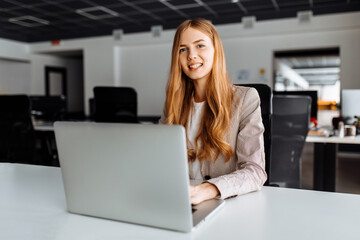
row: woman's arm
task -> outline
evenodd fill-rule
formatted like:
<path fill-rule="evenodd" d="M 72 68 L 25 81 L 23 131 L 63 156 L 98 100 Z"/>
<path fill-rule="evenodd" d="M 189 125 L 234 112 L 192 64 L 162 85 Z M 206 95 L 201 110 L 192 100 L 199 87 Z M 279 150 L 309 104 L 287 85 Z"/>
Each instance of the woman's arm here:
<path fill-rule="evenodd" d="M 239 121 L 239 129 L 232 129 L 232 131 L 236 131 L 237 135 L 236 145 L 234 150 L 237 158 L 236 168 L 233 172 L 208 180 L 208 182 L 213 184 L 216 186 L 220 193 L 221 198 L 226 198 L 247 193 L 250 192 L 260 190 L 267 178 L 265 170 L 265 159 L 263 135 L 264 129 L 261 116 L 260 101 L 257 91 L 253 88 L 249 88 L 245 93 L 242 104 L 242 107 L 238 117 Z"/>

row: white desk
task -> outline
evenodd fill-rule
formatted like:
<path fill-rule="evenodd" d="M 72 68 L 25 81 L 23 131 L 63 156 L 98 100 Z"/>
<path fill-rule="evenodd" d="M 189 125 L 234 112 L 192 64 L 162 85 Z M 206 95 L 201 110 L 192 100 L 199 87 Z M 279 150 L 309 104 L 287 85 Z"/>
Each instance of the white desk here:
<path fill-rule="evenodd" d="M 360 136 L 354 137 L 345 137 L 341 138 L 337 137 L 327 137 L 309 136 L 306 138 L 306 142 L 314 143 L 314 189 L 324 191 L 330 191 L 334 192 L 336 188 L 335 184 L 336 172 L 336 164 L 338 144 L 360 144 Z"/>
<path fill-rule="evenodd" d="M 53 122 L 45 121 L 46 122 L 42 121 L 33 121 L 33 126 L 35 131 L 49 131 L 53 132 L 54 130 Z"/>
<path fill-rule="evenodd" d="M 346 240 L 359 239 L 360 233 L 360 195 L 333 193 L 315 191 L 265 187 L 261 191 L 227 200 L 225 206 L 210 219 L 205 222 L 191 233 L 181 233 L 102 219 L 71 214 L 67 213 L 60 169 L 50 167 L 0 163 L 0 239 L 53 240 L 85 240 L 145 239 L 168 240 L 179 239 L 206 240 L 217 239 L 258 239 L 279 240 L 283 239 L 302 240 L 307 239 Z"/>
<path fill-rule="evenodd" d="M 306 142 L 319 143 L 328 143 L 347 144 L 360 144 L 360 136 L 352 137 L 342 137 L 344 138 L 336 137 L 329 137 L 311 136 L 307 136 L 306 141 Z"/>

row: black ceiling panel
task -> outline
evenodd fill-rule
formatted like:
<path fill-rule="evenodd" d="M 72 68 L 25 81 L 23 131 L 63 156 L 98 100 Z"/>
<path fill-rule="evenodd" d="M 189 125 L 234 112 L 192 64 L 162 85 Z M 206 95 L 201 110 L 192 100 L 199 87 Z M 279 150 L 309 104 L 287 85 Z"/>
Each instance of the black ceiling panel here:
<path fill-rule="evenodd" d="M 197 3 L 193 0 L 171 0 L 167 2 L 169 2 L 169 3 L 175 6 L 178 6 L 190 4 L 195 4 Z"/>
<path fill-rule="evenodd" d="M 153 25 L 162 25 L 164 29 L 174 29 L 186 18 L 202 17 L 210 20 L 215 24 L 240 23 L 243 16 L 255 16 L 258 21 L 283 18 L 296 18 L 298 11 L 311 10 L 316 15 L 356 11 L 360 11 L 360 0 L 251 0 L 134 0 L 9 0 L 0 0 L 0 38 L 31 42 L 46 41 L 106 35 L 111 35 L 114 29 L 123 29 L 125 33 L 149 31 Z M 80 9 L 93 8 L 98 7 L 100 16 L 93 18 L 76 13 Z M 36 26 L 24 26 L 28 23 L 34 23 L 34 18 L 40 19 L 43 23 L 33 24 Z M 112 15 L 102 16 L 103 9 L 112 11 Z M 14 18 L 21 18 L 22 22 L 13 22 Z M 90 14 L 97 15 L 96 10 Z"/>
<path fill-rule="evenodd" d="M 40 12 L 45 11 L 43 10 L 51 12 L 63 11 L 63 9 L 61 8 L 56 7 L 56 5 L 52 5 L 44 2 L 41 2 L 41 3 L 29 5 L 23 5 L 26 6 L 29 8 L 32 8 Z M 19 5 L 22 7 L 24 6 Z"/>
<path fill-rule="evenodd" d="M 17 7 L 17 5 L 9 2 L 4 1 L 0 1 L 0 9 L 3 8 L 4 8 L 4 9 Z"/>
<path fill-rule="evenodd" d="M 160 2 L 148 2 L 150 3 L 135 4 L 139 7 L 143 9 L 148 11 L 159 10 L 159 9 L 164 10 L 168 10 L 168 7 L 162 3 Z"/>
<path fill-rule="evenodd" d="M 113 5 L 122 5 L 119 0 L 91 0 L 91 1 L 89 0 L 89 2 L 91 2 L 95 4 L 96 5 L 104 5 L 108 6 Z"/>
<path fill-rule="evenodd" d="M 194 15 L 202 13 L 208 12 L 206 8 L 205 10 L 205 8 L 201 6 L 197 6 L 199 7 L 189 8 L 182 9 L 180 10 L 186 14 L 190 15 Z"/>
<path fill-rule="evenodd" d="M 112 6 L 111 10 L 112 8 L 112 10 L 121 14 L 127 15 L 129 13 L 133 13 L 137 11 L 132 7 L 124 5 L 118 5 L 116 6 Z"/>
<path fill-rule="evenodd" d="M 73 10 L 86 8 L 90 8 L 98 5 L 96 4 L 88 4 L 91 2 L 85 1 L 77 1 L 73 0 L 73 1 L 62 2 L 58 3 L 55 1 L 53 1 L 54 4 L 62 6 L 67 8 L 71 8 Z"/>
<path fill-rule="evenodd" d="M 233 2 L 230 0 L 202 0 L 204 3 L 209 4 L 225 4 L 223 3 L 227 4 Z"/>
<path fill-rule="evenodd" d="M 239 7 L 237 5 L 233 4 L 216 3 L 212 3 L 207 5 L 212 8 L 210 9 L 216 10 L 217 12 L 228 11 L 226 10 L 235 11 L 239 11 Z"/>
<path fill-rule="evenodd" d="M 8 21 L 8 17 L 9 18 L 17 17 L 19 15 L 17 14 L 12 13 L 14 12 L 9 12 L 1 11 L 0 9 L 0 21 L 8 22 L 6 21 Z"/>
<path fill-rule="evenodd" d="M 243 5 L 247 11 L 252 12 L 264 10 L 273 11 L 277 10 L 276 9 L 274 5 L 271 0 L 260 0 L 258 1 L 246 1 L 242 2 L 242 6 Z"/>

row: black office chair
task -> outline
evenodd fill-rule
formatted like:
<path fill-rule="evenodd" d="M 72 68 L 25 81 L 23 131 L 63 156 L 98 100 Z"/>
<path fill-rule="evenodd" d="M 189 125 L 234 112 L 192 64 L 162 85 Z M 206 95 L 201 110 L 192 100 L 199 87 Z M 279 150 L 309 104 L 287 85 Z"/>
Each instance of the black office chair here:
<path fill-rule="evenodd" d="M 32 123 L 30 109 L 30 103 L 29 98 L 25 95 L 0 95 L 0 162 L 21 163 L 34 163 L 35 157 L 35 135 Z"/>
<path fill-rule="evenodd" d="M 308 96 L 280 95 L 274 94 L 273 99 L 272 139 L 271 166 L 271 173 L 270 184 L 275 184 L 281 187 L 297 188 L 301 188 L 301 157 L 305 142 L 308 133 L 311 108 L 311 98 Z"/>
<path fill-rule="evenodd" d="M 94 99 L 95 107 L 94 118 L 96 122 L 110 122 L 133 123 L 138 123 L 137 112 L 137 95 L 136 91 L 132 88 L 126 87 L 94 87 Z"/>
<path fill-rule="evenodd" d="M 265 169 L 268 176 L 268 178 L 266 182 L 265 181 L 265 185 L 269 185 L 269 180 L 271 176 L 271 149 L 272 119 L 272 90 L 268 85 L 264 84 L 236 84 L 234 85 L 242 86 L 251 87 L 255 88 L 258 92 L 260 99 L 260 104 L 262 116 L 262 119 L 265 130 L 263 135 L 264 139 L 265 157 Z"/>

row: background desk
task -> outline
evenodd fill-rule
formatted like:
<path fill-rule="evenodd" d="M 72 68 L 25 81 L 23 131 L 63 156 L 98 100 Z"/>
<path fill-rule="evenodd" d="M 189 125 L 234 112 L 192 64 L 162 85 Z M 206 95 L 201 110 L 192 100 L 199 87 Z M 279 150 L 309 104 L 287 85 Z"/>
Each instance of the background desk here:
<path fill-rule="evenodd" d="M 90 217 L 66 213 L 66 205 L 60 169 L 51 167 L 0 163 L 0 239 L 55 240 L 84 239 L 88 240 L 97 239 L 105 240 L 124 239 L 190 239 L 195 240 L 202 239 L 206 240 L 215 239 L 270 239 L 293 239 L 320 239 L 333 240 L 344 239 L 348 240 L 359 239 L 360 233 L 359 223 L 360 215 L 360 196 L 356 195 L 280 188 L 264 187 L 262 191 L 252 193 L 227 200 L 225 206 L 221 209 L 210 219 L 205 222 L 191 233 L 183 233 Z"/>
<path fill-rule="evenodd" d="M 336 162 L 337 156 L 338 144 L 360 144 L 360 136 L 354 137 L 346 137 L 342 138 L 336 137 L 322 137 L 308 136 L 305 141 L 314 143 L 314 190 L 329 191 L 335 192 L 336 188 L 335 184 L 336 174 Z"/>
<path fill-rule="evenodd" d="M 37 164 L 49 166 L 59 166 L 59 163 L 57 153 L 57 149 L 55 139 L 53 122 L 45 121 L 33 121 L 33 126 L 35 131 L 35 135 L 38 142 L 37 143 L 37 148 L 41 148 L 37 152 L 38 156 L 36 157 L 37 161 L 34 163 Z"/>

